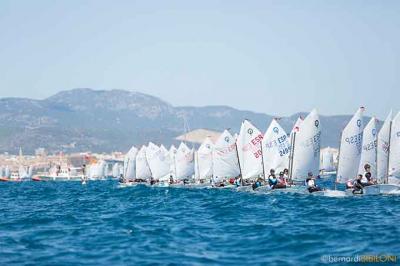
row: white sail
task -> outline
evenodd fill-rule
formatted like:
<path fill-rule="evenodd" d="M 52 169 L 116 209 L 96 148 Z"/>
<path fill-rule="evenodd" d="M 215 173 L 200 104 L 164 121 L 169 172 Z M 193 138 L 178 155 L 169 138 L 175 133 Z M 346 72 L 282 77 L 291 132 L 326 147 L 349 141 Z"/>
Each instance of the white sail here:
<path fill-rule="evenodd" d="M 163 179 L 169 177 L 170 171 L 170 166 L 169 161 L 167 156 L 166 158 L 166 153 L 161 148 L 154 144 L 150 142 L 147 148 L 146 153 L 147 162 L 148 162 L 152 175 L 153 178 L 158 180 Z"/>
<path fill-rule="evenodd" d="M 124 161 L 124 178 L 131 180 L 135 179 L 136 175 L 136 157 L 138 153 L 138 151 L 136 147 L 132 146 L 132 147 L 125 156 Z"/>
<path fill-rule="evenodd" d="M 117 163 L 115 163 L 112 168 L 112 176 L 115 178 L 120 176 L 120 165 Z"/>
<path fill-rule="evenodd" d="M 377 144 L 378 142 L 377 151 L 377 180 L 381 183 L 383 183 L 386 179 L 388 173 L 388 169 L 389 143 L 391 127 L 392 119 L 392 112 L 390 112 L 383 125 L 378 134 L 378 139 Z"/>
<path fill-rule="evenodd" d="M 11 175 L 10 170 L 8 166 L 6 166 L 4 172 L 4 176 L 6 177 L 10 177 Z"/>
<path fill-rule="evenodd" d="M 358 167 L 360 163 L 361 154 L 362 148 L 363 124 L 363 114 L 364 108 L 359 108 L 350 121 L 346 126 L 342 132 L 339 151 L 339 159 L 337 175 L 337 182 L 341 183 L 345 183 L 350 179 L 356 178 L 358 173 Z"/>
<path fill-rule="evenodd" d="M 176 158 L 177 148 L 173 145 L 172 145 L 169 150 L 170 164 L 170 177 L 171 175 L 174 179 L 176 176 Z"/>
<path fill-rule="evenodd" d="M 160 146 L 160 150 L 164 153 L 168 153 L 168 151 L 165 147 L 165 146 L 161 144 Z"/>
<path fill-rule="evenodd" d="M 292 141 L 293 141 L 293 137 L 295 132 L 298 132 L 299 129 L 301 124 L 302 124 L 303 120 L 304 119 L 300 116 L 299 116 L 294 125 L 290 133 L 290 137 L 289 140 L 290 146 Z"/>
<path fill-rule="evenodd" d="M 4 167 L 2 165 L 0 168 L 0 177 L 5 177 L 4 171 Z"/>
<path fill-rule="evenodd" d="M 329 149 L 329 147 L 323 151 L 321 157 L 322 157 L 322 161 L 321 168 L 324 172 L 330 172 L 335 170 L 334 159 L 334 155 Z"/>
<path fill-rule="evenodd" d="M 304 180 L 310 171 L 313 175 L 317 175 L 319 172 L 320 152 L 321 130 L 321 126 L 318 114 L 315 108 L 301 123 L 297 131 L 294 136 L 293 140 L 292 150 L 291 175 L 292 179 L 299 180 Z"/>
<path fill-rule="evenodd" d="M 199 148 L 197 152 L 196 151 L 195 162 L 195 178 L 198 179 L 208 179 L 212 177 L 213 175 L 213 165 L 212 158 L 213 144 L 212 140 L 208 137 L 207 137 Z"/>
<path fill-rule="evenodd" d="M 261 144 L 263 136 L 259 130 L 246 119 L 242 124 L 239 135 L 237 139 L 237 146 L 242 178 L 245 179 L 255 178 L 260 176 L 263 174 Z"/>
<path fill-rule="evenodd" d="M 264 172 L 267 176 L 272 168 L 273 169 L 278 172 L 282 171 L 289 167 L 289 162 L 290 146 L 289 139 L 285 131 L 275 119 L 273 119 L 268 128 L 266 132 L 262 141 L 262 148 Z"/>
<path fill-rule="evenodd" d="M 400 111 L 395 117 L 392 122 L 391 134 L 390 141 L 390 146 L 389 165 L 389 175 L 395 177 L 400 178 Z"/>
<path fill-rule="evenodd" d="M 189 149 L 186 144 L 182 142 L 178 148 L 175 158 L 176 166 L 176 178 L 182 180 L 187 178 L 191 178 L 194 173 L 194 151 L 193 149 Z"/>
<path fill-rule="evenodd" d="M 213 157 L 213 173 L 214 177 L 223 178 L 230 178 L 239 176 L 240 172 L 235 141 L 236 141 L 234 137 L 230 134 L 228 130 L 225 130 L 218 139 L 215 144 L 213 148 L 212 159 Z"/>
<path fill-rule="evenodd" d="M 90 173 L 89 176 L 92 180 L 93 179 L 97 178 L 97 174 L 98 170 L 97 170 L 99 166 L 96 162 L 95 164 L 90 165 L 89 172 Z"/>
<path fill-rule="evenodd" d="M 137 154 L 136 159 L 136 179 L 150 179 L 151 177 L 151 173 L 146 157 L 146 146 L 142 146 L 142 147 Z"/>
<path fill-rule="evenodd" d="M 160 180 L 169 180 L 171 176 L 172 177 L 173 177 L 173 173 L 171 171 L 172 166 L 173 162 L 171 158 L 172 158 L 169 150 L 168 150 L 164 147 L 166 146 L 160 145 L 160 151 L 164 154 L 165 162 L 166 166 L 167 164 L 168 171 L 167 175 L 162 179 Z"/>
<path fill-rule="evenodd" d="M 361 156 L 359 165 L 358 174 L 364 174 L 365 171 L 364 166 L 367 164 L 369 164 L 371 168 L 371 175 L 374 180 L 377 176 L 377 136 L 378 138 L 377 129 L 377 120 L 373 117 L 366 126 L 363 131 L 363 135 Z"/>
<path fill-rule="evenodd" d="M 96 177 L 99 178 L 105 178 L 106 176 L 106 166 L 107 166 L 104 160 L 100 160 L 97 164 L 97 170 Z"/>
<path fill-rule="evenodd" d="M 26 167 L 22 166 L 20 166 L 18 172 L 19 172 L 19 176 L 20 178 L 24 178 L 28 177 L 28 173 Z"/>

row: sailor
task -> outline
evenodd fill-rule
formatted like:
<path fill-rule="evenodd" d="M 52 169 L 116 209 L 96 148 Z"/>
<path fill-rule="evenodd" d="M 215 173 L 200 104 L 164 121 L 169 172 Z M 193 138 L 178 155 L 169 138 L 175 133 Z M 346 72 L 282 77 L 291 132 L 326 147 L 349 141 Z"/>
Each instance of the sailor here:
<path fill-rule="evenodd" d="M 216 187 L 223 187 L 224 185 L 222 180 L 217 176 L 215 176 L 213 180 L 213 186 Z"/>
<path fill-rule="evenodd" d="M 283 171 L 285 180 L 286 180 L 286 184 L 289 185 L 287 184 L 291 184 L 294 183 L 290 180 L 289 175 L 289 171 L 286 167 Z"/>
<path fill-rule="evenodd" d="M 364 185 L 363 185 L 362 181 L 363 175 L 359 174 L 355 180 L 353 184 L 353 186 L 354 188 L 352 193 L 355 194 L 362 194 Z"/>
<path fill-rule="evenodd" d="M 321 191 L 322 189 L 318 186 L 315 184 L 315 178 L 313 176 L 312 172 L 310 172 L 309 171 L 308 176 L 306 180 L 306 184 L 308 188 L 307 188 L 310 193 L 316 192 L 317 191 Z"/>
<path fill-rule="evenodd" d="M 279 179 L 278 179 L 280 187 L 281 186 L 285 186 L 285 188 L 287 184 L 287 180 L 285 176 L 284 172 L 280 172 L 279 175 Z"/>
<path fill-rule="evenodd" d="M 355 181 L 351 180 L 348 180 L 346 183 L 346 189 L 352 189 L 354 187 L 353 182 Z"/>
<path fill-rule="evenodd" d="M 371 178 L 370 166 L 369 164 L 365 164 L 364 167 L 365 172 L 364 173 L 362 176 L 361 183 L 362 181 L 363 186 L 365 186 L 369 185 Z M 367 179 L 367 174 L 370 177 L 368 178 Z"/>
<path fill-rule="evenodd" d="M 254 182 L 252 186 L 253 190 L 255 190 L 257 188 L 262 186 L 263 184 L 263 180 L 260 176 L 256 181 L 257 182 Z"/>
<path fill-rule="evenodd" d="M 278 182 L 278 181 L 275 175 L 275 171 L 276 170 L 272 169 L 270 170 L 270 174 L 268 178 L 268 183 L 271 189 L 273 189 L 277 186 Z"/>
<path fill-rule="evenodd" d="M 235 184 L 238 188 L 241 184 L 240 176 L 239 176 L 235 178 Z"/>
<path fill-rule="evenodd" d="M 82 167 L 82 174 L 85 175 L 86 173 L 86 164 L 83 164 Z"/>
<path fill-rule="evenodd" d="M 118 181 L 120 182 L 118 183 L 126 183 L 126 181 L 123 175 L 121 174 Z"/>

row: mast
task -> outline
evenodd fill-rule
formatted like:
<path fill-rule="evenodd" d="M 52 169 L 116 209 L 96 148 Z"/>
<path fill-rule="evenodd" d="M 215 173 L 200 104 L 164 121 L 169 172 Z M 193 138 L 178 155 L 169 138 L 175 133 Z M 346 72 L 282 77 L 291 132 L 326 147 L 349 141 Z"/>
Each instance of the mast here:
<path fill-rule="evenodd" d="M 376 137 L 375 137 L 376 139 L 374 140 L 375 156 L 375 174 L 376 176 L 374 177 L 376 181 L 377 183 L 378 181 L 378 173 L 377 175 L 378 167 L 378 158 L 377 160 L 378 156 L 378 134 L 379 136 L 378 131 L 376 125 L 377 119 L 375 118 L 374 117 L 375 121 Z"/>
<path fill-rule="evenodd" d="M 336 172 L 336 176 L 334 184 L 334 190 L 338 189 L 337 188 L 338 176 L 337 176 L 339 168 L 340 158 L 341 143 L 342 145 L 341 141 L 343 132 L 343 129 L 340 134 L 339 146 L 338 155 L 338 164 Z"/>
<path fill-rule="evenodd" d="M 199 181 L 201 179 L 200 176 L 199 160 L 198 155 L 198 151 L 196 151 L 195 154 L 195 158 L 197 162 L 197 169 Z"/>
<path fill-rule="evenodd" d="M 176 153 L 173 154 L 174 158 L 174 179 L 177 180 L 177 175 L 176 160 Z"/>
<path fill-rule="evenodd" d="M 261 156 L 262 162 L 262 166 L 264 181 L 266 181 L 265 169 L 264 165 L 263 150 L 263 145 L 262 140 L 260 144 Z"/>
<path fill-rule="evenodd" d="M 240 173 L 241 181 L 242 187 L 244 183 L 242 173 L 240 162 L 239 157 L 237 143 L 237 139 L 235 142 L 236 151 L 238 162 L 239 169 Z"/>
<path fill-rule="evenodd" d="M 289 180 L 291 184 L 293 177 L 293 165 L 294 151 L 296 136 L 296 131 L 294 131 L 292 136 L 291 143 L 291 147 L 289 161 Z"/>
<path fill-rule="evenodd" d="M 384 184 L 388 184 L 389 168 L 390 151 L 391 145 L 391 137 L 392 123 L 392 119 L 390 122 L 389 129 L 389 133 L 388 146 L 387 153 L 388 151 L 387 162 L 386 172 L 385 175 Z"/>
<path fill-rule="evenodd" d="M 214 156 L 213 158 L 214 147 L 215 143 L 213 142 L 214 144 L 211 148 L 211 163 L 212 171 L 211 180 L 215 179 L 214 178 Z"/>
<path fill-rule="evenodd" d="M 147 159 L 147 147 L 145 151 L 144 149 L 145 154 L 144 152 L 145 156 L 144 157 L 145 160 L 150 173 L 150 183 L 153 179 L 154 180 L 152 171 L 151 170 L 150 166 Z"/>

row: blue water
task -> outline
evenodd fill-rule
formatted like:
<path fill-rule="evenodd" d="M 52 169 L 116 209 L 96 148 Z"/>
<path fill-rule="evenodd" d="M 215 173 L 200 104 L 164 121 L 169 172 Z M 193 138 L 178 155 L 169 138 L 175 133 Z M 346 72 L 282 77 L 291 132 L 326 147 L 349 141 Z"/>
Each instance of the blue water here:
<path fill-rule="evenodd" d="M 116 182 L 102 181 L 83 186 L 78 182 L 46 182 L 0 183 L 0 265 L 126 265 L 171 264 L 200 265 L 204 264 L 223 265 L 308 265 L 321 263 L 321 255 L 389 254 L 400 255 L 400 196 L 375 196 L 336 198 L 309 195 L 279 194 L 261 195 L 224 190 L 135 187 L 120 189 Z"/>

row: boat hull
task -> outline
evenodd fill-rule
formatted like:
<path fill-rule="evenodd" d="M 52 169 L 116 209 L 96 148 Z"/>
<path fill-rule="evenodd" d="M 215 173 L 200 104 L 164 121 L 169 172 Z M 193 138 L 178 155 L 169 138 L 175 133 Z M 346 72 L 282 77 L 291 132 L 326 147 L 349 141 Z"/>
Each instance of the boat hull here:
<path fill-rule="evenodd" d="M 242 192 L 248 192 L 253 191 L 253 189 L 251 185 L 247 185 L 249 186 L 240 186 L 236 188 L 237 191 Z"/>
<path fill-rule="evenodd" d="M 400 194 L 400 185 L 388 184 L 376 184 L 378 185 L 373 185 L 364 187 L 363 190 L 363 195 L 371 195 L 390 194 Z"/>

